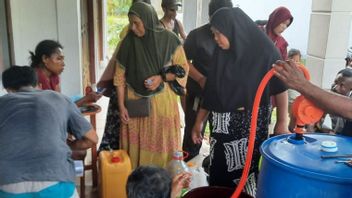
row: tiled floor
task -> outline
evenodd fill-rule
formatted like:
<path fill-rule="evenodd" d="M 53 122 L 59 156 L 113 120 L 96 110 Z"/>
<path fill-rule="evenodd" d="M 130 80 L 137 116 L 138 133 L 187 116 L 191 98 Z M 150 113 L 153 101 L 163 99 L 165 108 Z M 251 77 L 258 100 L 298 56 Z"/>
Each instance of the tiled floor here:
<path fill-rule="evenodd" d="M 103 135 L 107 110 L 108 102 L 109 102 L 109 98 L 103 97 L 96 103 L 102 107 L 102 112 L 98 113 L 96 118 L 97 120 L 96 124 L 97 122 L 96 130 L 99 138 L 99 142 L 97 147 L 99 147 L 100 142 Z M 86 171 L 86 194 L 85 192 L 86 198 L 98 198 L 98 189 L 92 187 L 92 176 L 91 171 Z M 204 158 L 209 152 L 209 144 L 207 140 L 204 140 L 202 147 L 200 151 L 200 154 L 193 159 L 191 161 L 197 166 L 201 166 L 201 164 Z M 89 164 L 91 163 L 90 152 L 89 150 L 86 159 L 85 164 Z M 183 112 L 181 108 L 180 107 L 181 116 L 181 120 L 183 120 Z M 79 185 L 79 179 L 77 179 L 76 184 Z M 77 186 L 77 189 L 79 193 L 79 186 Z M 183 129 L 182 132 L 181 137 L 183 137 Z"/>

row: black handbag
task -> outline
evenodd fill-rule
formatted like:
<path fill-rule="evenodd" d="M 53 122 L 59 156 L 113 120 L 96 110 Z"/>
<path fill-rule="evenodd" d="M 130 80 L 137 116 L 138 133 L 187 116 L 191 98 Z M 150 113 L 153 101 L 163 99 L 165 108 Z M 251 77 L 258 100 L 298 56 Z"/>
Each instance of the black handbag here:
<path fill-rule="evenodd" d="M 151 107 L 151 102 L 150 98 L 142 97 L 143 98 L 133 100 L 129 99 L 130 100 L 125 100 L 125 107 L 127 108 L 129 117 L 133 118 L 136 117 L 146 117 L 150 115 Z"/>
<path fill-rule="evenodd" d="M 174 65 L 162 67 L 160 74 L 165 82 L 166 82 L 166 74 L 169 73 L 175 74 L 177 78 L 183 78 L 186 74 L 185 70 L 180 65 L 176 64 Z M 177 81 L 178 80 L 174 80 L 172 81 L 168 81 L 169 84 L 173 92 L 174 91 L 177 95 L 184 96 L 186 93 L 185 88 L 180 85 Z"/>

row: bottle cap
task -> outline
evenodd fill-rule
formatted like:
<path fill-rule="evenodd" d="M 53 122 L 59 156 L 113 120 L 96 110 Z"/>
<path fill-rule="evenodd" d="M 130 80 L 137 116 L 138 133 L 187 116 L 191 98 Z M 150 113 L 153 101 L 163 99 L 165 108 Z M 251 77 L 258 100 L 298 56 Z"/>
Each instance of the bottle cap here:
<path fill-rule="evenodd" d="M 183 152 L 181 151 L 175 151 L 173 157 L 173 159 L 178 160 L 183 160 Z"/>
<path fill-rule="evenodd" d="M 187 165 L 189 167 L 195 167 L 195 164 L 192 162 L 188 162 Z"/>
<path fill-rule="evenodd" d="M 336 142 L 332 141 L 322 141 L 321 144 L 321 150 L 325 152 L 337 152 L 338 150 L 338 148 Z"/>
<path fill-rule="evenodd" d="M 117 156 L 113 156 L 111 159 L 111 163 L 118 163 L 122 160 Z"/>

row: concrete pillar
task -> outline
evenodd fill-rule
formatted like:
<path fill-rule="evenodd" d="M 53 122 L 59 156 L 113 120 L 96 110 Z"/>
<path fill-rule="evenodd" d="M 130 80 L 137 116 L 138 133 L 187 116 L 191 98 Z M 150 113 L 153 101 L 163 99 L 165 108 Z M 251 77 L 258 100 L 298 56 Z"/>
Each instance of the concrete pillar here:
<path fill-rule="evenodd" d="M 312 0 L 312 9 L 308 45 L 306 66 L 307 66 L 311 74 L 313 83 L 323 88 L 330 88 L 331 85 L 338 71 L 344 68 L 345 64 L 344 58 L 345 58 L 350 39 L 352 14 L 351 16 L 352 6 L 351 0 Z"/>

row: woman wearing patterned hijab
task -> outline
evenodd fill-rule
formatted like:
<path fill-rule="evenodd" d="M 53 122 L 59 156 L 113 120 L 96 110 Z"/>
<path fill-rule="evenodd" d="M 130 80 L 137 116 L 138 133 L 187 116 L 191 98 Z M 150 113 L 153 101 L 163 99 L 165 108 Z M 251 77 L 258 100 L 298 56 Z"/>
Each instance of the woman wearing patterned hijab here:
<path fill-rule="evenodd" d="M 274 43 L 279 50 L 283 61 L 287 59 L 287 50 L 288 44 L 287 42 L 281 34 L 290 26 L 293 20 L 293 17 L 288 9 L 284 7 L 280 7 L 276 9 L 270 14 L 268 22 L 265 27 L 265 30 L 267 34 Z"/>
<path fill-rule="evenodd" d="M 212 58 L 212 63 L 204 90 L 204 99 L 203 108 L 198 115 L 196 123 L 193 131 L 193 142 L 198 143 L 202 138 L 200 133 L 203 117 L 208 112 L 210 112 L 210 127 L 211 131 L 210 148 L 210 185 L 234 187 L 238 182 L 242 173 L 246 157 L 252 108 L 256 91 L 262 78 L 271 69 L 271 65 L 280 58 L 278 51 L 270 40 L 242 10 L 238 8 L 221 8 L 211 18 L 210 22 L 215 41 L 218 45 Z M 256 141 L 255 146 L 250 174 L 245 188 L 248 193 L 254 196 L 256 187 L 256 182 L 258 170 L 258 163 L 260 155 L 259 150 L 259 146 L 268 137 L 268 130 L 270 110 L 270 96 L 284 92 L 287 88 L 276 78 L 273 77 L 264 91 L 259 109 Z"/>
<path fill-rule="evenodd" d="M 165 167 L 167 163 L 171 159 L 173 152 L 180 149 L 180 121 L 177 100 L 177 96 L 171 89 L 168 82 L 176 80 L 180 86 L 185 87 L 187 76 L 180 78 L 173 74 L 168 74 L 161 76 L 160 73 L 164 66 L 174 64 L 179 64 L 188 74 L 188 67 L 186 58 L 183 49 L 179 40 L 174 34 L 160 27 L 156 12 L 151 5 L 141 2 L 137 2 L 132 5 L 128 13 L 130 25 L 130 30 L 122 42 L 117 57 L 118 64 L 116 68 L 114 83 L 117 88 L 121 123 L 121 148 L 129 152 L 133 168 L 142 165 L 148 165 L 152 164 Z M 130 117 L 127 109 L 125 105 L 125 100 L 136 100 L 134 99 L 149 98 L 151 102 L 151 108 L 149 116 L 143 117 Z"/>

